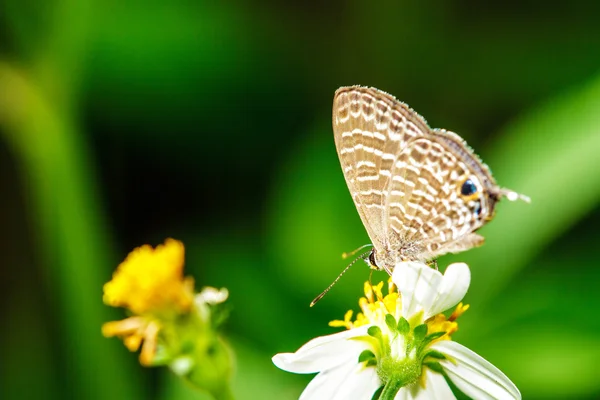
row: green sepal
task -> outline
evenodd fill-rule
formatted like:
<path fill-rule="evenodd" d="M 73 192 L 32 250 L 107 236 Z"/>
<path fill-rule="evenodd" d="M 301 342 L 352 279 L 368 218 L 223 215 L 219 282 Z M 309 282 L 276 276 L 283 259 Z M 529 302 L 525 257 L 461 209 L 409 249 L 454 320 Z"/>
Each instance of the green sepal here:
<path fill-rule="evenodd" d="M 375 358 L 375 354 L 370 350 L 365 350 L 359 355 L 358 362 L 361 363 L 367 361 L 368 361 Z"/>
<path fill-rule="evenodd" d="M 391 332 L 396 333 L 397 331 L 397 323 L 393 315 L 389 314 L 386 314 L 385 319 L 386 324 Z"/>
<path fill-rule="evenodd" d="M 397 330 L 400 334 L 405 335 L 410 331 L 410 325 L 406 318 L 402 317 L 400 317 L 398 321 L 397 328 Z"/>
<path fill-rule="evenodd" d="M 376 366 L 377 366 L 377 360 L 376 358 L 372 358 L 367 361 L 365 365 L 367 366 L 365 367 Z"/>
<path fill-rule="evenodd" d="M 383 385 L 377 389 L 374 393 L 371 399 L 371 400 L 375 400 L 379 399 L 383 390 L 384 386 Z"/>
<path fill-rule="evenodd" d="M 380 328 L 378 326 L 374 325 L 372 326 L 370 326 L 367 331 L 368 335 L 379 339 L 382 337 L 382 333 Z"/>
<path fill-rule="evenodd" d="M 424 343 L 428 344 L 429 343 L 432 341 L 437 339 L 445 335 L 447 333 L 442 331 L 443 332 L 435 332 L 428 335 L 424 338 Z"/>
<path fill-rule="evenodd" d="M 443 373 L 444 371 L 442 367 L 439 363 L 440 362 L 425 362 L 422 364 L 431 370 L 438 373 Z"/>
<path fill-rule="evenodd" d="M 425 355 L 425 357 L 423 358 L 430 357 L 435 359 L 444 360 L 446 359 L 446 356 L 442 353 L 438 351 L 434 350 L 429 350 Z"/>
<path fill-rule="evenodd" d="M 414 328 L 414 340 L 420 342 L 426 337 L 428 328 L 426 324 L 421 324 Z"/>

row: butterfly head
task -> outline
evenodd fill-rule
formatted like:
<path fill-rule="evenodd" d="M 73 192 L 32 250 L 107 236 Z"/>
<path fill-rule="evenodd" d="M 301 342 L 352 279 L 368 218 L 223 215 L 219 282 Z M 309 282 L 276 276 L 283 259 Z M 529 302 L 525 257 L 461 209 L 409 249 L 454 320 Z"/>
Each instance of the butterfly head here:
<path fill-rule="evenodd" d="M 405 258 L 400 256 L 400 252 L 396 250 L 385 249 L 379 253 L 374 247 L 365 259 L 364 257 L 364 261 L 368 264 L 371 269 L 379 271 L 385 271 L 391 276 L 395 265 L 399 260 Z"/>
<path fill-rule="evenodd" d="M 367 258 L 365 258 L 365 262 L 368 264 L 371 269 L 379 270 L 380 268 L 377 264 L 377 262 L 375 256 L 375 249 L 373 248 L 369 254 Z"/>
<path fill-rule="evenodd" d="M 475 219 L 487 222 L 493 218 L 495 211 L 495 207 L 501 198 L 505 197 L 510 201 L 522 200 L 528 203 L 530 202 L 529 197 L 518 193 L 508 189 L 498 187 L 492 180 L 483 178 L 483 182 L 476 176 L 468 176 L 459 187 L 460 195 L 464 202 L 470 210 Z"/>

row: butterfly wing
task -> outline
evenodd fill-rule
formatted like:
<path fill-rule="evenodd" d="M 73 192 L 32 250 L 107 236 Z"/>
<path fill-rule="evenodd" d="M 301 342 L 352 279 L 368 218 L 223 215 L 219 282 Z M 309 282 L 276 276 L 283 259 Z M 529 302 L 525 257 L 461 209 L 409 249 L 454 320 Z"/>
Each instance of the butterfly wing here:
<path fill-rule="evenodd" d="M 411 140 L 399 154 L 392 168 L 392 178 L 389 183 L 389 194 L 384 217 L 388 224 L 389 237 L 391 248 L 400 250 L 400 259 L 424 261 L 449 252 L 459 252 L 483 243 L 483 238 L 473 232 L 482 226 L 492 217 L 494 203 L 486 192 L 487 188 L 497 188 L 487 168 L 459 136 L 450 132 L 438 130 L 429 130 L 428 134 L 423 137 Z"/>
<path fill-rule="evenodd" d="M 376 250 L 385 246 L 388 241 L 388 226 L 386 222 L 386 209 L 388 202 L 388 189 L 392 174 L 392 169 L 398 155 L 407 145 L 409 141 L 425 135 L 428 126 L 423 119 L 406 105 L 400 102 L 390 95 L 377 89 L 354 86 L 340 88 L 335 92 L 333 108 L 333 123 L 334 135 L 337 151 L 347 184 L 362 221 Z"/>
<path fill-rule="evenodd" d="M 377 89 L 354 86 L 341 88 L 335 93 L 333 108 L 333 126 L 336 146 L 346 181 L 362 221 L 375 248 L 377 266 L 391 272 L 398 261 L 425 261 L 449 252 L 458 252 L 483 244 L 483 238 L 474 232 L 493 218 L 496 203 L 503 195 L 512 200 L 519 198 L 528 201 L 527 197 L 497 186 L 489 170 L 460 136 L 452 132 L 430 128 L 422 117 L 392 96 Z"/>

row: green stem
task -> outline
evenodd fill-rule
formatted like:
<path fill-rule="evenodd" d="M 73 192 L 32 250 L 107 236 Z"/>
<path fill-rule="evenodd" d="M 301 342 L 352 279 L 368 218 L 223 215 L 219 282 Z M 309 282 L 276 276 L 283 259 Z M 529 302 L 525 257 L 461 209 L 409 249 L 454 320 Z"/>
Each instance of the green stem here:
<path fill-rule="evenodd" d="M 61 354 L 63 361 L 56 365 L 69 380 L 69 397 L 97 400 L 109 398 L 145 398 L 138 375 L 126 352 L 115 342 L 103 338 L 100 332 L 101 324 L 118 316 L 101 303 L 101 287 L 108 277 L 106 270 L 110 263 L 107 228 L 100 207 L 88 150 L 83 140 L 83 136 L 73 122 L 73 116 L 62 113 L 33 77 L 7 63 L 0 61 L 0 133 L 11 146 L 18 160 L 24 184 L 27 188 L 31 215 L 37 229 L 36 252 L 41 254 L 49 297 L 56 301 L 51 304 L 58 309 L 56 325 L 60 325 L 65 353 Z"/>
<path fill-rule="evenodd" d="M 394 399 L 398 392 L 404 385 L 402 381 L 398 379 L 391 379 L 386 383 L 380 396 L 378 400 L 394 400 Z"/>

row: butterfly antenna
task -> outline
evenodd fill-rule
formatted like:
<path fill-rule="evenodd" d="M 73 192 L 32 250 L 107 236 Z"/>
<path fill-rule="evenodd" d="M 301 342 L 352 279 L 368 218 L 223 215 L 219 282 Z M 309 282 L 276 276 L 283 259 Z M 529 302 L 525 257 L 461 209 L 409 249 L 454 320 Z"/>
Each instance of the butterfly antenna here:
<path fill-rule="evenodd" d="M 374 245 L 370 244 L 366 244 L 348 253 L 346 252 L 342 253 L 342 258 L 345 259 L 353 256 L 359 251 L 367 247 L 371 247 Z"/>
<path fill-rule="evenodd" d="M 310 303 L 310 307 L 312 307 L 327 294 L 330 290 L 339 280 L 347 271 L 347 270 L 359 260 L 364 260 L 366 255 L 370 253 L 370 251 L 362 254 L 351 262 L 338 276 L 327 288 Z M 364 245 L 363 248 L 365 247 Z"/>

